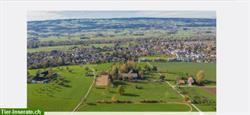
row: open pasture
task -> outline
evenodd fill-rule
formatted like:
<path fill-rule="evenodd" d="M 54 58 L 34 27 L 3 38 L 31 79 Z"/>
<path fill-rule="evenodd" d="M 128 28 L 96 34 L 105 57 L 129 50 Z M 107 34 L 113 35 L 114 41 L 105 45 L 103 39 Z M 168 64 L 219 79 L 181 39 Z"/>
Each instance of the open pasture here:
<path fill-rule="evenodd" d="M 27 89 L 28 87 L 28 107 L 31 108 L 42 108 L 46 111 L 72 111 L 79 102 L 83 95 L 84 96 L 91 84 L 93 79 L 93 77 L 86 77 L 85 75 L 86 71 L 84 68 L 87 66 L 94 69 L 98 72 L 99 72 L 112 64 L 106 63 L 108 64 L 90 65 L 81 65 L 83 66 L 76 65 L 70 66 L 64 66 L 52 68 L 53 70 L 54 71 L 61 75 L 66 81 L 67 79 L 67 86 L 62 86 L 53 81 L 46 84 L 28 84 Z M 33 70 L 29 70 L 30 74 L 36 75 L 35 74 L 39 69 L 31 69 Z M 69 69 L 67 71 L 66 67 Z M 40 71 L 43 70 L 41 68 Z"/>

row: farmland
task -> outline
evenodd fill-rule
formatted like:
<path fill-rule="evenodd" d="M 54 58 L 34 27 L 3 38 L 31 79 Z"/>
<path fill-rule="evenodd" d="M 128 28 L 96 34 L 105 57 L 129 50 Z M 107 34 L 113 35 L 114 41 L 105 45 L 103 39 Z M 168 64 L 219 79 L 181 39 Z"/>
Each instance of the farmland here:
<path fill-rule="evenodd" d="M 150 111 L 179 112 L 216 111 L 216 25 L 216 19 L 189 18 L 111 18 L 109 19 L 66 19 L 56 20 L 34 21 L 28 22 L 27 63 L 27 89 L 28 91 L 27 104 L 29 108 L 41 108 L 46 111 L 65 111 L 69 112 L 84 111 L 88 112 L 103 111 Z"/>
<path fill-rule="evenodd" d="M 66 66 L 61 67 L 65 69 L 61 70 L 58 70 L 58 68 L 53 68 L 54 71 L 59 73 L 61 75 L 67 80 L 69 81 L 69 86 L 61 86 L 55 83 L 43 84 L 28 84 L 28 107 L 33 108 L 42 108 L 47 111 L 72 111 L 72 110 L 77 104 L 80 100 L 82 96 L 86 93 L 89 87 L 93 80 L 93 78 L 85 76 L 85 72 L 84 68 L 85 66 L 89 66 L 95 69 L 99 72 L 110 65 L 111 64 L 104 64 L 100 65 L 85 65 L 81 67 L 82 66 L 68 66 L 69 69 L 74 71 L 70 72 L 66 71 Z M 33 70 L 29 70 L 30 74 L 35 74 L 40 69 L 35 69 Z"/>
<path fill-rule="evenodd" d="M 149 81 L 127 82 L 116 82 L 116 86 L 107 88 L 92 88 L 91 92 L 85 102 L 80 106 L 79 111 L 189 111 L 190 107 L 184 103 L 182 97 L 174 90 L 170 86 L 163 82 L 154 82 L 152 81 L 160 78 L 156 73 L 152 74 L 149 74 L 146 76 Z M 28 84 L 28 105 L 32 108 L 41 107 L 48 111 L 69 111 L 73 110 L 76 105 L 80 100 L 82 96 L 86 93 L 92 82 L 93 77 L 86 77 L 85 75 L 86 71 L 83 69 L 86 67 L 90 67 L 96 69 L 99 73 L 102 71 L 107 69 L 107 67 L 113 64 L 103 64 L 93 65 L 89 65 L 77 66 L 68 66 L 69 68 L 73 70 L 73 73 L 63 71 L 56 68 L 52 68 L 57 72 L 63 75 L 66 79 L 70 81 L 70 87 L 63 87 L 56 85 L 52 83 L 46 84 Z M 205 96 L 212 100 L 212 101 L 216 101 L 215 95 L 208 92 L 202 88 L 196 87 L 186 87 L 181 89 L 184 93 L 190 95 L 191 99 L 197 96 Z M 164 70 L 163 66 L 170 70 L 175 70 L 175 72 L 181 71 L 183 69 L 175 69 L 178 67 L 185 67 L 189 68 L 188 72 L 196 71 L 198 67 L 191 68 L 187 66 L 196 65 L 191 63 L 152 63 L 152 65 L 156 65 L 160 71 Z M 128 100 L 134 102 L 130 104 L 105 104 L 95 103 L 99 100 L 110 100 L 114 95 L 118 96 L 118 100 Z M 204 104 L 196 104 L 202 111 L 214 111 L 216 105 Z M 162 100 L 164 103 L 154 104 L 144 104 L 139 102 L 144 99 L 149 100 Z M 122 84 L 126 90 L 124 95 L 121 96 L 117 94 L 117 85 Z M 215 72 L 215 68 L 209 64 L 205 64 L 201 67 L 210 68 L 212 72 Z M 30 74 L 35 74 L 39 69 L 29 70 Z M 125 110 L 120 108 L 119 106 L 129 106 Z M 141 63 L 140 66 L 147 64 L 145 63 Z M 141 87 L 141 89 L 137 89 L 134 87 Z M 197 111 L 192 106 L 193 111 Z M 141 109 L 143 108 L 151 108 L 149 109 Z M 164 66 L 162 65 L 164 64 L 168 66 Z M 62 66 L 65 68 L 66 66 Z"/>

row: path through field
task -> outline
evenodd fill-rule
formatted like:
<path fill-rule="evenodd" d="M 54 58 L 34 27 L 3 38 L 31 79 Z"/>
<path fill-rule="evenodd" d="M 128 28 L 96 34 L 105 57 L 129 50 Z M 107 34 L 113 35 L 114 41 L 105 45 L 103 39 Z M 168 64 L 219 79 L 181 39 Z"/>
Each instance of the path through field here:
<path fill-rule="evenodd" d="M 175 86 L 171 85 L 168 81 L 164 81 L 174 90 L 182 97 L 184 97 L 183 93 L 182 95 L 178 90 L 176 90 Z M 198 107 L 191 103 L 189 104 L 194 107 L 197 111 L 201 112 L 201 111 Z M 152 67 L 152 66 L 148 61 L 147 63 L 148 65 Z M 157 73 L 160 75 L 161 75 L 161 73 Z"/>
<path fill-rule="evenodd" d="M 96 75 L 97 75 L 95 70 L 92 68 L 90 69 L 92 70 L 94 74 L 94 78 L 92 83 L 87 92 L 81 99 L 79 103 L 77 105 L 73 110 L 73 112 L 78 111 L 79 108 L 83 103 L 86 99 L 90 92 L 95 83 Z"/>

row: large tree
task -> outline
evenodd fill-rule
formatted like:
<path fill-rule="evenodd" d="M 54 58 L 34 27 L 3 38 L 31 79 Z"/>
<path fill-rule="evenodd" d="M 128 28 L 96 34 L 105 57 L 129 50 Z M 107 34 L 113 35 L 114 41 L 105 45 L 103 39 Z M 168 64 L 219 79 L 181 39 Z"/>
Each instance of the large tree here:
<path fill-rule="evenodd" d="M 205 74 L 203 70 L 199 70 L 196 75 L 196 80 L 200 85 L 202 82 L 205 78 Z"/>
<path fill-rule="evenodd" d="M 120 71 L 123 73 L 127 73 L 129 71 L 128 68 L 127 64 L 122 64 L 120 67 Z"/>
<path fill-rule="evenodd" d="M 117 66 L 113 66 L 110 72 L 110 76 L 111 74 L 112 79 L 116 79 L 118 77 L 119 71 L 119 70 Z"/>

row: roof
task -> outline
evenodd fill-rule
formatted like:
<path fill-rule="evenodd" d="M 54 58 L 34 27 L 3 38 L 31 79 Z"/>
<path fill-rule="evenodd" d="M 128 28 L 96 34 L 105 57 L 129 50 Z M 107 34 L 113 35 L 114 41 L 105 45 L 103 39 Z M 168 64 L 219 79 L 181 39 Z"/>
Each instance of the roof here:
<path fill-rule="evenodd" d="M 98 77 L 97 76 L 96 82 L 96 86 L 108 86 L 109 82 L 109 76 L 107 75 L 102 75 Z"/>
<path fill-rule="evenodd" d="M 136 73 L 121 73 L 120 75 L 123 77 L 131 77 L 129 76 L 134 77 L 138 77 L 138 74 Z"/>

